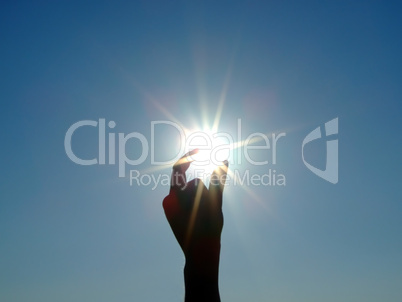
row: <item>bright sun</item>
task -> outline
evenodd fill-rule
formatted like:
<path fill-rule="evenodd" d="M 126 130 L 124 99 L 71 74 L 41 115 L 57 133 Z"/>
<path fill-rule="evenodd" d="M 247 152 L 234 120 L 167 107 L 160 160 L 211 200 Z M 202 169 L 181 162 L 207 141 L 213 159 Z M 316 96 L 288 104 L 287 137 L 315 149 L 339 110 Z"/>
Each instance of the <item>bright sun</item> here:
<path fill-rule="evenodd" d="M 206 179 L 209 177 L 216 167 L 220 166 L 224 161 L 229 159 L 231 148 L 231 141 L 221 137 L 209 129 L 207 130 L 189 131 L 188 135 L 186 135 L 186 141 L 184 143 L 186 147 L 186 152 L 196 149 L 198 149 L 197 153 L 191 156 L 193 161 L 192 165 L 194 176 L 202 179 Z"/>

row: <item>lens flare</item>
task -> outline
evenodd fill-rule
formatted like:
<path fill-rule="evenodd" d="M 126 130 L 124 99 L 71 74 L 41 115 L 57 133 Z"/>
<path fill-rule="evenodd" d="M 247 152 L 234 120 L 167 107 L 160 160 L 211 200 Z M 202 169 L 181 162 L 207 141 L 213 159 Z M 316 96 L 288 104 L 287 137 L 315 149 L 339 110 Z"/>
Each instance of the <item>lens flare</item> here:
<path fill-rule="evenodd" d="M 223 161 L 227 160 L 229 159 L 231 146 L 229 142 L 224 139 L 220 137 L 216 137 L 209 129 L 205 131 L 195 131 L 186 137 L 185 143 L 187 151 L 194 149 L 198 149 L 197 153 L 191 156 L 191 160 L 193 160 L 192 166 L 196 177 L 203 179 L 208 178 L 217 167 L 222 165 Z"/>

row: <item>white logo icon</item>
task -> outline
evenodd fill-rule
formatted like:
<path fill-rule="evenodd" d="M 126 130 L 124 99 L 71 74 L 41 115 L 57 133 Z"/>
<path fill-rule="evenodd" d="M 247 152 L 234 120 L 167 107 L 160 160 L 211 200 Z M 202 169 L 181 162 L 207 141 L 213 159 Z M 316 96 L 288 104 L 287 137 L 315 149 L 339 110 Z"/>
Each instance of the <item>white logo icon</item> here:
<path fill-rule="evenodd" d="M 321 131 L 320 127 L 318 127 L 308 134 L 303 141 L 302 148 L 302 155 L 303 161 L 307 168 L 309 169 L 318 176 L 326 180 L 331 183 L 336 184 L 338 181 L 338 139 L 331 139 L 326 142 L 326 166 L 325 170 L 321 170 L 311 165 L 305 161 L 304 156 L 304 146 L 314 140 L 322 138 Z M 332 120 L 325 123 L 325 136 L 329 136 L 331 135 L 338 134 L 338 117 Z"/>

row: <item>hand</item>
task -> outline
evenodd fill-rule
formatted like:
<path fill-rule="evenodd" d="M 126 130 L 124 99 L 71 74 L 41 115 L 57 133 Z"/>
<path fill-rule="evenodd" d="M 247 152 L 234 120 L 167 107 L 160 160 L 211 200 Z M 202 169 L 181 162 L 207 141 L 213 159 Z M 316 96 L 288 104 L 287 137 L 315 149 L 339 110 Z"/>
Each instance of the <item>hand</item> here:
<path fill-rule="evenodd" d="M 185 174 L 192 161 L 190 157 L 198 151 L 194 150 L 183 156 L 173 167 L 170 192 L 163 202 L 163 206 L 167 219 L 178 242 L 182 249 L 186 259 L 186 264 L 184 272 L 186 293 L 185 301 L 220 301 L 219 295 L 218 282 L 220 247 L 221 234 L 223 226 L 222 197 L 228 166 L 227 160 L 221 167 L 216 168 L 211 177 L 210 184 L 208 190 L 200 179 L 195 179 L 187 183 Z"/>

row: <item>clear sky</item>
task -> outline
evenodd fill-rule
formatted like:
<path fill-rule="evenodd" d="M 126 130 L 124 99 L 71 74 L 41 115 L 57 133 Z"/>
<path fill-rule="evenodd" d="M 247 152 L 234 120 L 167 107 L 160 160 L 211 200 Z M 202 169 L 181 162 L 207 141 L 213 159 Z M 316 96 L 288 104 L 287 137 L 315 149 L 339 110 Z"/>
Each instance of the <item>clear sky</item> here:
<path fill-rule="evenodd" d="M 349 301 L 402 301 L 402 270 L 401 137 L 401 6 L 392 1 L 227 1 L 137 1 L 128 2 L 38 1 L 3 1 L 0 8 L 0 98 L 1 102 L 0 213 L 0 300 L 5 302 L 106 301 L 181 301 L 183 296 L 183 256 L 164 216 L 161 203 L 168 190 L 168 186 L 130 186 L 129 178 L 119 178 L 117 165 L 80 166 L 69 160 L 64 147 L 65 134 L 71 125 L 82 120 L 98 121 L 102 118 L 117 124 L 106 133 L 141 133 L 150 141 L 152 121 L 177 120 L 189 130 L 211 128 L 221 105 L 218 131 L 236 134 L 238 118 L 242 121 L 243 141 L 250 133 L 287 133 L 277 145 L 277 163 L 260 166 L 232 163 L 231 168 L 261 175 L 273 169 L 286 177 L 286 186 L 229 186 L 225 189 L 223 210 L 225 218 L 222 240 L 220 285 L 222 301 L 328 302 Z M 333 185 L 313 174 L 303 163 L 301 149 L 304 136 L 334 118 L 339 120 L 339 182 Z M 72 140 L 73 151 L 83 159 L 98 157 L 98 129 L 89 126 L 78 129 Z M 155 149 L 160 159 L 178 149 L 173 130 L 165 128 L 156 134 Z M 325 166 L 325 140 L 318 140 L 305 148 L 305 159 L 322 170 Z M 169 174 L 170 169 L 153 171 L 149 155 L 142 165 L 127 168 L 154 175 Z M 126 145 L 127 157 L 139 158 L 142 149 L 139 141 L 133 140 Z M 253 157 L 271 160 L 271 150 L 256 150 Z"/>

